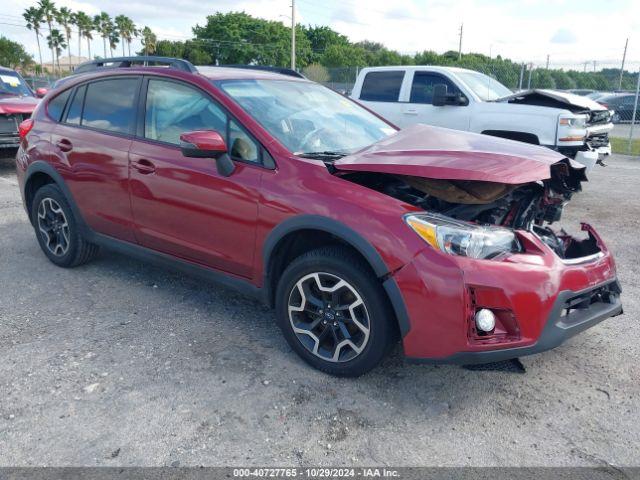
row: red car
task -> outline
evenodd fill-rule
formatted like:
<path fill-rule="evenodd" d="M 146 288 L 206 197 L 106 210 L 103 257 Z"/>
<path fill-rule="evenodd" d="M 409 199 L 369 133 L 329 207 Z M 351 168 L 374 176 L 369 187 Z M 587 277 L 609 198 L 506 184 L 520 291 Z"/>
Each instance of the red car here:
<path fill-rule="evenodd" d="M 21 122 L 29 118 L 39 101 L 37 95 L 45 96 L 46 90 L 42 89 L 38 89 L 38 93 L 34 93 L 22 77 L 15 71 L 4 67 L 0 67 L 0 156 L 3 150 L 10 149 L 16 149 L 19 145 L 19 140 L 18 127 Z"/>
<path fill-rule="evenodd" d="M 30 120 L 21 125 L 22 142 L 16 162 L 24 204 L 43 252 L 53 263 L 66 268 L 90 261 L 100 246 L 177 266 L 242 290 L 275 307 L 277 321 L 291 347 L 312 366 L 335 375 L 357 376 L 376 366 L 394 342 L 401 339 L 406 357 L 414 361 L 470 364 L 492 362 L 545 351 L 622 310 L 614 260 L 600 236 L 586 223 L 579 238 L 555 232 L 547 225 L 560 219 L 563 206 L 585 179 L 583 167 L 548 149 L 498 138 L 420 125 L 401 131 L 353 101 L 306 79 L 253 69 L 198 67 L 173 59 L 166 67 L 139 66 L 125 60 L 110 66 L 94 63 L 47 95 Z"/>

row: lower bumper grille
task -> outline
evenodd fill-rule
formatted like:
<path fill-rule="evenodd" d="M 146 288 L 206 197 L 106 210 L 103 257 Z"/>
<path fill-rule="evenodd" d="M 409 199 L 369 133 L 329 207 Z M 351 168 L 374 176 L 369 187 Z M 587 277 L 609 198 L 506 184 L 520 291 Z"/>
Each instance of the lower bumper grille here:
<path fill-rule="evenodd" d="M 9 134 L 16 133 L 17 135 L 18 129 L 19 121 L 23 121 L 18 116 L 14 115 L 0 115 L 0 134 Z"/>
<path fill-rule="evenodd" d="M 596 148 L 605 147 L 609 145 L 609 138 L 608 133 L 602 133 L 598 134 L 594 134 L 588 137 L 587 142 L 592 148 Z"/>

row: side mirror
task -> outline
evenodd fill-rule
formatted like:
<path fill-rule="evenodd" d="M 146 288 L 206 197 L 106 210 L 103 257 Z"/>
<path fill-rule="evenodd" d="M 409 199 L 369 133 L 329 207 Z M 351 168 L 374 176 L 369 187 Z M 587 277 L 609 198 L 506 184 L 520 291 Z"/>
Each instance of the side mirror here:
<path fill-rule="evenodd" d="M 451 94 L 447 92 L 447 86 L 444 84 L 437 84 L 433 86 L 432 102 L 433 106 L 443 106 L 447 105 L 458 106 L 463 106 L 468 104 L 468 99 L 461 93 L 451 93 Z"/>
<path fill-rule="evenodd" d="M 437 84 L 433 86 L 432 103 L 433 106 L 442 106 L 446 105 L 447 101 L 447 86 L 444 84 Z"/>
<path fill-rule="evenodd" d="M 37 88 L 35 92 L 37 98 L 42 98 L 48 93 L 48 89 L 43 87 L 39 87 L 41 88 Z"/>
<path fill-rule="evenodd" d="M 231 175 L 235 169 L 235 165 L 227 153 L 227 147 L 224 139 L 216 130 L 198 130 L 184 133 L 180 135 L 180 145 L 182 154 L 186 157 L 201 158 L 212 158 L 216 160 L 216 166 L 219 174 L 226 177 Z"/>

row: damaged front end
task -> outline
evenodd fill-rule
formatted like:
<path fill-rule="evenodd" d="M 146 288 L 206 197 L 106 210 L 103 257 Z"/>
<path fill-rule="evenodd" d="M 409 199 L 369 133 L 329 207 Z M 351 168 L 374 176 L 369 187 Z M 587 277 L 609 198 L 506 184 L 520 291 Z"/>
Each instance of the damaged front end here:
<path fill-rule="evenodd" d="M 438 231 L 454 230 L 459 231 L 470 225 L 477 231 L 457 240 L 457 248 L 466 248 L 476 253 L 475 258 L 490 258 L 505 249 L 486 250 L 486 245 L 511 242 L 508 235 L 500 234 L 501 231 L 527 230 L 534 233 L 562 259 L 567 260 L 589 256 L 599 252 L 598 241 L 590 231 L 585 239 L 574 238 L 563 231 L 556 232 L 548 226 L 560 220 L 563 208 L 575 193 L 581 191 L 581 183 L 587 180 L 584 167 L 553 152 L 553 162 L 545 157 L 544 172 L 536 174 L 530 157 L 520 166 L 528 168 L 530 174 L 518 172 L 518 159 L 525 160 L 520 155 L 510 157 L 511 165 L 506 165 L 502 174 L 497 173 L 496 164 L 487 163 L 487 152 L 479 153 L 475 164 L 470 164 L 466 155 L 438 150 L 414 150 L 411 168 L 399 162 L 397 157 L 407 154 L 385 148 L 357 154 L 353 160 L 347 157 L 335 163 L 336 173 L 343 178 L 380 192 L 418 208 L 432 216 L 423 218 L 425 226 L 433 225 L 433 233 L 424 232 L 423 238 L 433 238 L 432 245 L 447 249 L 438 237 Z M 518 251 L 518 245 L 511 245 L 511 251 Z M 484 232 L 476 227 L 491 227 Z M 410 224 L 414 230 L 422 227 Z M 380 162 L 374 163 L 372 157 L 376 157 Z M 503 174 L 505 181 L 498 181 Z M 543 159 L 537 158 L 538 166 Z M 458 155 L 457 161 L 451 158 Z"/>

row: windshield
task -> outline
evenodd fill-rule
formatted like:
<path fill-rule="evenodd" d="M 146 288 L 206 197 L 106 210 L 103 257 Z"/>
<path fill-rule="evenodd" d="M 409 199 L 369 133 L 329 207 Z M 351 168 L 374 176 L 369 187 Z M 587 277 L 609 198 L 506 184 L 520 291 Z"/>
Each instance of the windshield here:
<path fill-rule="evenodd" d="M 11 72 L 2 72 L 0 75 L 0 95 L 27 96 L 32 96 L 32 92 L 26 83 L 17 73 Z"/>
<path fill-rule="evenodd" d="M 482 101 L 492 101 L 512 94 L 513 92 L 496 80 L 484 74 L 477 72 L 456 72 L 456 74 Z"/>
<path fill-rule="evenodd" d="M 246 111 L 252 115 L 265 129 L 291 151 L 297 154 L 323 152 L 351 153 L 371 144 L 395 132 L 394 128 L 348 99 L 321 85 L 307 82 L 279 80 L 229 80 L 219 82 L 220 87 Z"/>

